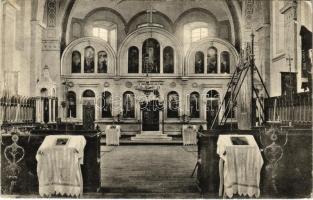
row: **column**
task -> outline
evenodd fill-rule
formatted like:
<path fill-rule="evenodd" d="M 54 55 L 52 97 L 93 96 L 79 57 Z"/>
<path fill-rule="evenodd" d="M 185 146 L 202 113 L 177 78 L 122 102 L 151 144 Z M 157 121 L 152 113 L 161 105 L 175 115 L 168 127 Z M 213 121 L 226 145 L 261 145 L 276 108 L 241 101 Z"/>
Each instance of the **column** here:
<path fill-rule="evenodd" d="M 51 106 L 52 108 L 51 104 L 52 106 L 52 101 L 51 97 L 49 97 L 48 102 L 48 107 L 49 117 L 49 121 L 47 122 L 51 123 L 52 121 L 52 110 Z"/>
<path fill-rule="evenodd" d="M 52 122 L 56 122 L 56 115 L 55 117 L 56 113 L 55 110 L 56 112 L 56 102 L 55 97 L 52 101 L 52 111 L 53 115 Z"/>
<path fill-rule="evenodd" d="M 160 74 L 163 74 L 163 50 L 164 48 L 161 44 L 160 46 Z"/>
<path fill-rule="evenodd" d="M 40 78 L 41 68 L 42 47 L 42 31 L 43 27 L 40 23 L 40 22 L 36 20 L 32 20 L 31 23 L 31 50 L 32 48 L 31 55 L 31 62 L 30 73 L 31 77 L 33 77 L 31 82 L 30 83 L 30 88 L 36 88 L 36 83 L 39 78 Z M 31 90 L 32 94 L 31 92 L 30 96 L 33 96 L 35 92 L 34 90 Z"/>

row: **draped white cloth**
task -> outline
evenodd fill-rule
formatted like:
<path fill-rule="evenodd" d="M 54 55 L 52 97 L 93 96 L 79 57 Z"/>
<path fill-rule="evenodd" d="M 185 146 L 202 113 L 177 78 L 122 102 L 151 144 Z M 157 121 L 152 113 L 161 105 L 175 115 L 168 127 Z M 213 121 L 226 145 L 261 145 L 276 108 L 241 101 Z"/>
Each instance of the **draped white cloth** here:
<path fill-rule="evenodd" d="M 197 143 L 197 129 L 195 125 L 183 125 L 183 145 L 196 145 Z"/>
<path fill-rule="evenodd" d="M 237 194 L 252 197 L 259 197 L 260 195 L 259 182 L 260 184 L 260 174 L 263 163 L 263 159 L 261 153 L 255 140 L 252 135 L 220 135 L 218 139 L 217 146 L 217 153 L 224 162 L 223 170 L 220 167 L 220 174 L 223 174 L 223 180 L 219 180 L 223 183 L 224 195 L 225 195 L 231 198 L 233 194 Z M 233 145 L 230 137 L 243 137 L 247 139 L 248 145 Z"/>
<path fill-rule="evenodd" d="M 83 190 L 83 181 L 80 164 L 83 164 L 84 148 L 86 144 L 86 139 L 82 136 L 57 135 L 53 136 L 47 136 L 42 144 L 39 148 L 37 152 L 36 158 L 37 162 L 37 172 L 39 184 L 39 192 L 40 196 L 50 196 L 54 194 L 58 194 L 70 196 L 82 196 Z M 61 138 L 67 140 L 66 144 L 62 145 L 57 145 L 57 140 Z"/>
<path fill-rule="evenodd" d="M 119 145 L 120 131 L 120 126 L 118 125 L 113 125 L 115 126 L 108 125 L 110 126 L 107 126 L 105 131 L 106 137 L 106 145 Z"/>

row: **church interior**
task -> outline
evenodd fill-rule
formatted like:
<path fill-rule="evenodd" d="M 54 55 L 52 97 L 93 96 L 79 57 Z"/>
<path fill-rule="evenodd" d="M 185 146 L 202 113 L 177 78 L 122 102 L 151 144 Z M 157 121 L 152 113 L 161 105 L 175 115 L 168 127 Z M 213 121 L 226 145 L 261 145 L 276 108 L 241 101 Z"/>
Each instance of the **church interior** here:
<path fill-rule="evenodd" d="M 312 39 L 312 0 L 0 0 L 0 126 L 1 142 L 1 196 L 14 198 L 23 197 L 138 198 L 312 198 L 312 68 L 313 62 Z"/>

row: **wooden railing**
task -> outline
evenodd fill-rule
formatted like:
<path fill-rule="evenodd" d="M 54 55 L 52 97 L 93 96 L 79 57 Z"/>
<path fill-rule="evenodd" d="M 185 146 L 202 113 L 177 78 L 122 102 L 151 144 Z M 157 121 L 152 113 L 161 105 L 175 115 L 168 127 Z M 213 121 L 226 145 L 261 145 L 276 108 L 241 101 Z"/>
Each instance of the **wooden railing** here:
<path fill-rule="evenodd" d="M 9 96 L 4 96 L 0 98 L 0 124 L 11 123 L 31 123 L 35 122 L 35 107 L 36 103 L 34 98 L 18 96 L 14 96 L 8 97 Z"/>
<path fill-rule="evenodd" d="M 266 119 L 269 121 L 280 121 L 287 124 L 290 122 L 293 124 L 304 125 L 310 125 L 312 122 L 312 93 L 299 93 L 291 96 L 286 96 L 272 97 L 265 99 L 265 103 Z"/>

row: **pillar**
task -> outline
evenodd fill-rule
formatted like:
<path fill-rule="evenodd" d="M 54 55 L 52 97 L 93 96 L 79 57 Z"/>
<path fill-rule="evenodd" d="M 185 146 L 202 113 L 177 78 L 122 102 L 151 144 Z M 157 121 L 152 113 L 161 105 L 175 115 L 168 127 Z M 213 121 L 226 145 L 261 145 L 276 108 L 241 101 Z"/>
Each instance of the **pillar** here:
<path fill-rule="evenodd" d="M 49 97 L 48 104 L 49 119 L 48 122 L 51 123 L 52 121 L 52 101 L 51 97 Z"/>

